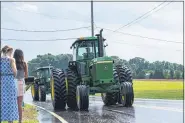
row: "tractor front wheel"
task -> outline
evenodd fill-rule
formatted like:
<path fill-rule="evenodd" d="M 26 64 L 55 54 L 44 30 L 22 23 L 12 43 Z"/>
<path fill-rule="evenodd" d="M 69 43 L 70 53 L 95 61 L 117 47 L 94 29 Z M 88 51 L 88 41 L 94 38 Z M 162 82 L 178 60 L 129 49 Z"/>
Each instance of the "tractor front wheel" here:
<path fill-rule="evenodd" d="M 34 101 L 39 101 L 39 97 L 38 88 L 38 84 L 34 83 L 35 84 L 32 84 L 31 88 L 31 92 L 33 100 Z"/>
<path fill-rule="evenodd" d="M 89 93 L 88 88 L 84 85 L 80 85 L 78 87 L 77 85 L 76 94 L 77 105 L 79 110 L 88 110 L 89 106 Z"/>
<path fill-rule="evenodd" d="M 125 83 L 121 83 L 120 96 L 120 100 L 122 105 L 126 107 L 131 107 L 133 103 L 134 99 L 133 87 L 131 82 L 123 82 Z"/>

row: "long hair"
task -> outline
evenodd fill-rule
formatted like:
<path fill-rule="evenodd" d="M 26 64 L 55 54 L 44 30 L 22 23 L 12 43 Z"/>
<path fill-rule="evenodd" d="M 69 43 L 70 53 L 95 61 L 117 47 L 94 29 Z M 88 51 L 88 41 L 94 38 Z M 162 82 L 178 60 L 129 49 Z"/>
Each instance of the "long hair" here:
<path fill-rule="evenodd" d="M 17 70 L 24 70 L 25 66 L 24 55 L 22 50 L 20 49 L 16 49 L 14 53 L 14 56 L 16 63 Z"/>

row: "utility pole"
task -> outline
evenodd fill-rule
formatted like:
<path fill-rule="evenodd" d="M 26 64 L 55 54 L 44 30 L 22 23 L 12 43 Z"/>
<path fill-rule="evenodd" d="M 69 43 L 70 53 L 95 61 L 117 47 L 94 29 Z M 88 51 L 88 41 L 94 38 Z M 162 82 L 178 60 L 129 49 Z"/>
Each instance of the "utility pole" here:
<path fill-rule="evenodd" d="M 91 0 L 91 27 L 92 33 L 92 37 L 94 37 L 94 22 L 93 9 L 93 0 Z"/>

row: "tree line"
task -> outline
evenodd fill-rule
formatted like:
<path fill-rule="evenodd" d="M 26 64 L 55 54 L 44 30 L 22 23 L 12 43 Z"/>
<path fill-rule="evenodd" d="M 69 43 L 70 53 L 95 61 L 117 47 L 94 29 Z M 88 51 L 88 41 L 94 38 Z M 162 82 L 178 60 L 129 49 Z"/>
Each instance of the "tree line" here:
<path fill-rule="evenodd" d="M 127 60 L 122 59 L 117 56 L 111 56 L 114 60 L 115 65 L 124 65 L 131 69 L 133 76 L 134 79 L 183 79 L 184 69 L 183 65 L 175 63 L 171 63 L 167 61 L 156 61 L 151 63 L 143 58 L 137 57 L 131 59 L 127 61 Z M 29 68 L 29 75 L 32 75 L 32 71 L 39 67 L 51 65 L 57 68 L 66 69 L 68 66 L 68 62 L 72 60 L 73 57 L 72 54 L 64 54 L 54 55 L 47 53 L 49 54 L 41 55 L 37 55 L 37 58 L 35 58 L 28 62 Z"/>

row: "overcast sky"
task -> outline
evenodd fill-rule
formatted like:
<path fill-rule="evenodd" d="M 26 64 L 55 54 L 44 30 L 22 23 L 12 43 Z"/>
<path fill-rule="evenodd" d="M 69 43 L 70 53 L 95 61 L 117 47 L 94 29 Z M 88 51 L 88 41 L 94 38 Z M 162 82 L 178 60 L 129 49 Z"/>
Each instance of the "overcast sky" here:
<path fill-rule="evenodd" d="M 183 4 L 175 2 L 170 3 L 168 2 L 161 4 L 163 2 L 132 2 L 112 3 L 99 2 L 94 4 L 94 17 L 95 27 L 99 27 L 104 28 L 103 34 L 108 44 L 106 51 L 108 55 L 116 55 L 124 59 L 128 60 L 135 57 L 141 57 L 151 62 L 158 60 L 163 62 L 163 60 L 182 64 L 183 56 Z M 32 2 L 12 3 L 1 3 L 1 28 L 6 28 L 28 30 L 63 30 L 67 29 L 91 26 L 91 18 L 90 9 L 91 4 L 86 2 L 86 3 L 77 2 L 73 3 L 60 2 L 52 3 L 40 3 Z M 70 46 L 74 40 L 53 41 L 47 42 L 23 42 L 14 40 L 12 41 L 2 40 L 1 45 L 3 46 L 7 44 L 15 48 L 21 48 L 25 54 L 25 60 L 28 61 L 36 57 L 36 55 L 50 53 L 56 55 L 58 54 L 71 53 Z M 85 29 L 62 32 L 44 32 L 40 33 L 30 32 L 24 32 L 5 30 L 1 30 L 1 35 L 2 39 L 21 39 L 32 40 L 52 39 L 75 38 L 85 36 L 91 36 L 91 28 L 83 28 Z M 121 29 L 116 32 L 112 32 L 105 29 L 109 29 L 114 30 L 130 22 L 159 5 L 162 4 L 158 8 L 148 14 L 147 17 L 142 20 L 138 20 L 138 22 L 130 24 L 131 25 Z M 133 35 L 136 35 L 170 41 L 180 42 L 182 43 L 175 43 L 156 40 L 134 36 Z M 95 28 L 95 34 L 99 32 L 100 28 Z M 119 33 L 118 32 L 130 33 L 132 36 Z"/>

